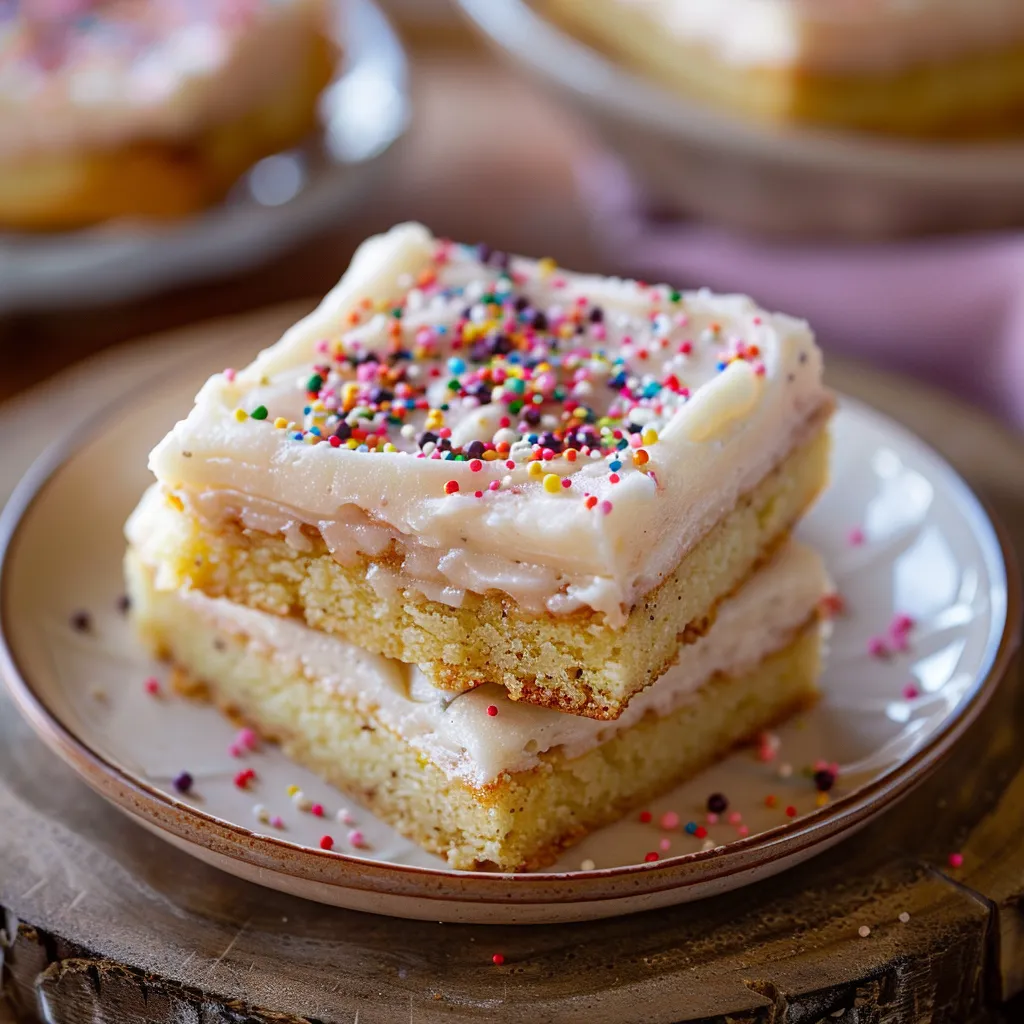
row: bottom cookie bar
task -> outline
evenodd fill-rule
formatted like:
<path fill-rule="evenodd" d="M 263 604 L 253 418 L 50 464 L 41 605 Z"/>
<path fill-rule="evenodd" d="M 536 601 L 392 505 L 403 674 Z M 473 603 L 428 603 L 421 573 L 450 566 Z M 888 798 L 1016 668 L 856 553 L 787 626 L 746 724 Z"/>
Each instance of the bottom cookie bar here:
<path fill-rule="evenodd" d="M 822 564 L 811 550 L 790 542 L 725 605 L 707 636 L 681 649 L 679 660 L 659 681 L 635 698 L 616 722 L 602 722 L 510 701 L 500 687 L 490 684 L 459 695 L 433 688 L 415 668 L 377 656 L 296 622 L 187 591 L 157 591 L 151 570 L 129 551 L 127 573 L 136 625 L 149 644 L 194 680 L 204 683 L 217 702 L 281 744 L 286 754 L 350 794 L 406 836 L 461 869 L 526 870 L 549 866 L 565 847 L 689 777 L 743 741 L 815 699 L 821 649 L 816 606 L 826 585 Z"/>

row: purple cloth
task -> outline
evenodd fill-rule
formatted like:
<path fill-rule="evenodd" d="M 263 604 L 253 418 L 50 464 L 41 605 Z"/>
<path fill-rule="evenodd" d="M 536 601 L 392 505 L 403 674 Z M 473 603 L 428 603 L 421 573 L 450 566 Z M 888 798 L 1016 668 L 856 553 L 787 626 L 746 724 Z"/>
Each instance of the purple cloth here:
<path fill-rule="evenodd" d="M 1003 233 L 872 244 L 814 244 L 744 239 L 725 230 L 695 222 L 664 223 L 646 216 L 629 176 L 618 162 L 608 157 L 580 168 L 580 179 L 604 260 L 631 274 L 675 284 L 749 293 L 765 306 L 808 318 L 824 348 L 928 379 L 1024 429 L 1024 233 Z"/>

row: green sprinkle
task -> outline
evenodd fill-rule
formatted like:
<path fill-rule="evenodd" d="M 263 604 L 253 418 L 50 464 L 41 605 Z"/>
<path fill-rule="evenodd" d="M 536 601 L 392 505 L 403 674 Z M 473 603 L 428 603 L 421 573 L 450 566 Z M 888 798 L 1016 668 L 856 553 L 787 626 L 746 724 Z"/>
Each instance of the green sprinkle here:
<path fill-rule="evenodd" d="M 670 300 L 674 303 L 679 303 L 682 299 L 682 293 L 677 290 L 672 290 L 670 294 Z"/>
<path fill-rule="evenodd" d="M 321 375 L 317 374 L 313 374 L 306 383 L 307 392 L 318 393 L 323 385 L 323 379 Z"/>
<path fill-rule="evenodd" d="M 260 405 L 253 410 L 250 414 L 251 418 L 257 420 L 265 420 L 268 416 L 268 410 L 264 405 Z"/>

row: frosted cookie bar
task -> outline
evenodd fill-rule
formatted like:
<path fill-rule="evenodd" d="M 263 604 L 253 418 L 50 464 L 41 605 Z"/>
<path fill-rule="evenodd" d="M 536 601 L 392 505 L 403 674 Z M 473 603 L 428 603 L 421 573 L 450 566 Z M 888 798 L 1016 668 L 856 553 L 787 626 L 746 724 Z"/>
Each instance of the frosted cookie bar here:
<path fill-rule="evenodd" d="M 1024 6 L 1017 0 L 635 0 L 543 0 L 540 5 L 568 28 L 673 87 L 759 118 L 922 136 L 995 136 L 1018 132 L 1024 101 Z"/>
<path fill-rule="evenodd" d="M 678 661 L 651 687 L 635 697 L 617 721 L 602 722 L 510 701 L 504 689 L 491 683 L 460 694 L 435 688 L 419 669 L 371 653 L 291 619 L 261 612 L 192 590 L 170 591 L 154 587 L 155 572 L 133 550 L 128 555 L 127 570 L 134 620 L 151 645 L 223 706 L 281 744 L 286 754 L 349 793 L 406 836 L 461 869 L 524 870 L 550 865 L 565 847 L 695 773 L 734 746 L 814 699 L 821 651 L 817 609 L 827 581 L 817 554 L 790 542 L 733 597 L 726 601 L 708 634 L 680 651 Z"/>
<path fill-rule="evenodd" d="M 420 667 L 433 686 L 460 691 L 486 682 L 503 686 L 510 697 L 596 718 L 613 718 L 676 660 L 680 646 L 707 632 L 719 604 L 769 557 L 826 482 L 831 399 L 821 383 L 821 356 L 806 323 L 760 310 L 748 299 L 564 272 L 554 264 L 434 239 L 421 225 L 404 225 L 363 244 L 342 280 L 317 309 L 245 369 L 217 374 L 201 390 L 194 409 L 151 454 L 159 491 L 149 500 L 139 548 L 164 589 L 184 587 L 295 619 L 371 651 Z"/>

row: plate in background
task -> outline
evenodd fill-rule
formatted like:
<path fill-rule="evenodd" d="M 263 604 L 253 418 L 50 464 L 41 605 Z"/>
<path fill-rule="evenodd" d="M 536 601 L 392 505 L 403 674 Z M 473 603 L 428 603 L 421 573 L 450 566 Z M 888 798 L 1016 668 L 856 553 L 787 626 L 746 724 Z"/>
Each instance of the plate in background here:
<path fill-rule="evenodd" d="M 270 746 L 239 760 L 228 751 L 236 731 L 214 709 L 174 696 L 165 684 L 159 698 L 146 693 L 147 676 L 168 677 L 137 645 L 118 606 L 123 522 L 148 480 L 147 450 L 191 402 L 200 375 L 194 367 L 134 393 L 130 401 L 56 447 L 27 476 L 0 519 L 0 627 L 0 665 L 14 697 L 36 732 L 96 790 L 162 837 L 229 872 L 287 892 L 355 909 L 432 920 L 508 923 L 586 920 L 686 902 L 760 880 L 829 848 L 893 805 L 942 760 L 991 695 L 1014 646 L 1019 603 L 1003 543 L 977 500 L 953 469 L 913 435 L 860 403 L 843 399 L 835 422 L 834 482 L 800 530 L 821 551 L 849 609 L 835 621 L 820 705 L 777 730 L 780 750 L 768 763 L 743 749 L 651 806 L 651 824 L 631 816 L 571 849 L 551 872 L 516 875 L 452 872 Z M 909 651 L 882 660 L 868 655 L 868 640 L 885 630 L 896 611 L 916 619 Z M 839 782 L 827 806 L 816 807 L 816 791 L 804 770 L 819 758 L 840 763 Z M 711 791 L 726 793 L 743 822 L 707 824 L 702 807 Z M 658 820 L 668 810 L 707 828 L 715 849 L 679 827 L 661 829 Z M 338 814 L 346 808 L 369 841 L 368 850 L 349 850 Z M 323 819 L 301 810 L 287 798 L 292 784 L 327 810 Z M 187 799 L 175 793 L 170 779 L 185 768 L 196 778 L 195 792 Z M 232 778 L 245 765 L 258 772 L 250 791 L 239 791 Z M 93 618 L 90 632 L 75 631 L 70 618 L 82 608 Z M 283 829 L 256 820 L 256 803 L 283 819 Z M 208 371 L 244 352 L 204 355 Z M 335 852 L 317 848 L 323 833 L 336 837 Z M 864 544 L 850 545 L 848 530 L 863 529 Z M 659 851 L 659 861 L 643 863 L 647 851 Z"/>
<path fill-rule="evenodd" d="M 125 301 L 147 293 L 248 268 L 318 232 L 356 208 L 381 172 L 378 164 L 404 132 L 411 116 L 407 59 L 399 39 L 373 0 L 346 0 L 338 6 L 337 33 L 343 54 L 338 75 L 319 101 L 322 131 L 304 146 L 263 159 L 242 178 L 225 201 L 196 216 L 175 223 L 147 226 L 122 221 L 61 234 L 0 234 L 0 313 L 106 304 Z"/>
<path fill-rule="evenodd" d="M 652 208 L 680 214 L 692 214 L 743 230 L 783 237 L 873 239 L 931 231 L 996 228 L 1024 222 L 1024 142 L 965 143 L 917 142 L 886 136 L 775 125 L 737 116 L 728 110 L 694 100 L 647 79 L 565 31 L 542 14 L 544 0 L 456 0 L 466 15 L 497 51 L 565 98 L 623 159 L 646 192 Z"/>

